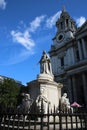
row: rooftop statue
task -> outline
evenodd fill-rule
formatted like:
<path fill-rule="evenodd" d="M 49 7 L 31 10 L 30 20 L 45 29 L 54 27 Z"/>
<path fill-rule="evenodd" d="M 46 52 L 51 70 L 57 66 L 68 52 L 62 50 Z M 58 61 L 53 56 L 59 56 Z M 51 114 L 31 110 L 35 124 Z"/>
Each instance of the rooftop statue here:
<path fill-rule="evenodd" d="M 39 62 L 40 64 L 40 73 L 51 74 L 52 74 L 52 70 L 51 63 L 50 59 L 46 52 L 47 51 L 43 51 L 43 54 Z"/>

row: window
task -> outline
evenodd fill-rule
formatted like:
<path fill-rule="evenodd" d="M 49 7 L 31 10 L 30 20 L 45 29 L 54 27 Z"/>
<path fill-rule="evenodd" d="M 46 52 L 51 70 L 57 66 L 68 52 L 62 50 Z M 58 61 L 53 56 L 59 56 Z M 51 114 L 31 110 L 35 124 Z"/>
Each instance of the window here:
<path fill-rule="evenodd" d="M 84 36 L 85 47 L 87 53 L 87 36 L 85 38 Z"/>
<path fill-rule="evenodd" d="M 68 19 L 66 19 L 66 25 L 68 28 Z"/>
<path fill-rule="evenodd" d="M 64 57 L 62 57 L 61 60 L 61 67 L 65 66 L 64 65 Z"/>
<path fill-rule="evenodd" d="M 71 21 L 71 27 L 73 30 L 73 23 Z"/>
<path fill-rule="evenodd" d="M 76 55 L 76 61 L 78 62 L 80 59 L 79 52 L 77 44 L 75 47 Z"/>
<path fill-rule="evenodd" d="M 61 21 L 61 29 L 63 29 L 63 23 Z"/>
<path fill-rule="evenodd" d="M 76 56 L 78 62 L 80 60 L 78 48 L 76 51 Z"/>

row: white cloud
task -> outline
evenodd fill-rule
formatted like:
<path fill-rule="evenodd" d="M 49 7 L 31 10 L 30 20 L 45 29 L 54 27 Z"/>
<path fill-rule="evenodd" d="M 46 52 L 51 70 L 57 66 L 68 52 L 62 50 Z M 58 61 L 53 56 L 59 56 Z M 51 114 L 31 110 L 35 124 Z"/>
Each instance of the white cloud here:
<path fill-rule="evenodd" d="M 25 30 L 24 28 L 24 32 L 12 30 L 11 33 L 11 35 L 13 39 L 13 41 L 22 45 L 27 49 L 29 50 L 33 50 L 32 49 L 35 45 L 35 43 L 33 39 L 32 38 L 30 33 L 32 32 L 33 34 L 38 28 L 39 27 L 40 27 L 42 21 L 44 20 L 45 16 L 43 15 L 38 17 L 37 17 L 31 22 L 29 28 L 27 25 Z M 24 26 L 23 20 L 22 23 Z M 19 29 L 20 31 L 20 27 L 18 27 Z"/>
<path fill-rule="evenodd" d="M 19 43 L 29 50 L 33 49 L 32 48 L 35 44 L 30 35 L 28 31 L 27 30 L 23 33 L 19 31 L 16 31 L 12 30 L 11 33 L 12 36 L 14 41 L 15 42 Z"/>
<path fill-rule="evenodd" d="M 82 16 L 81 17 L 76 19 L 76 23 L 79 28 L 86 20 L 86 18 Z"/>
<path fill-rule="evenodd" d="M 48 28 L 52 28 L 55 24 L 58 18 L 60 17 L 61 11 L 58 11 L 58 12 L 49 18 L 47 19 L 46 24 L 47 29 Z"/>
<path fill-rule="evenodd" d="M 41 26 L 42 28 L 42 22 L 44 22 L 45 26 L 50 29 L 51 28 L 55 25 L 55 23 L 60 16 L 61 12 L 60 10 L 59 12 L 58 12 L 52 16 L 50 18 L 46 19 L 46 23 L 44 20 L 46 17 L 46 15 L 37 16 L 32 22 L 30 22 L 29 26 L 25 25 L 23 21 L 20 22 L 21 25 L 23 25 L 23 28 L 19 26 L 18 27 L 18 31 L 14 30 L 11 31 L 11 35 L 14 42 L 18 43 L 25 47 L 26 49 L 31 50 L 33 50 L 31 49 L 35 46 L 35 42 L 32 38 L 32 33 L 33 33 Z M 23 31 L 20 31 L 21 30 Z"/>
<path fill-rule="evenodd" d="M 6 1 L 4 0 L 0 0 L 0 8 L 4 10 L 6 7 Z"/>
<path fill-rule="evenodd" d="M 29 31 L 31 32 L 35 32 L 38 27 L 40 27 L 42 21 L 44 20 L 45 16 L 46 15 L 41 15 L 43 16 L 36 17 L 30 24 Z"/>

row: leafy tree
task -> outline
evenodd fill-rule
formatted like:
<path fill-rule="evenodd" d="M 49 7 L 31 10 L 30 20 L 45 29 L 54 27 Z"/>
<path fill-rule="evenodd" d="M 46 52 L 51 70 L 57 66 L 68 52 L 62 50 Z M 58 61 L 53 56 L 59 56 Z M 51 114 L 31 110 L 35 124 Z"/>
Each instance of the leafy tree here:
<path fill-rule="evenodd" d="M 0 104 L 3 104 L 6 108 L 8 106 L 9 108 L 9 106 L 13 107 L 17 105 L 17 98 L 20 92 L 21 87 L 17 84 L 15 80 L 9 79 L 4 79 L 4 80 L 0 82 Z"/>

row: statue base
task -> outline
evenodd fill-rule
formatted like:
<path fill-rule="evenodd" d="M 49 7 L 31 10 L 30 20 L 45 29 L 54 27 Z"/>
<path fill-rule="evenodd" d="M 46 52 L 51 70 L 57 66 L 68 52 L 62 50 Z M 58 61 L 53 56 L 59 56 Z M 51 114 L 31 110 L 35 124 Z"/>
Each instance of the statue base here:
<path fill-rule="evenodd" d="M 37 79 L 40 80 L 44 80 L 53 81 L 54 80 L 54 76 L 52 75 L 47 74 L 43 73 L 38 75 L 37 74 Z"/>
<path fill-rule="evenodd" d="M 59 105 L 59 100 L 61 97 L 61 88 L 64 86 L 60 83 L 58 83 L 54 81 L 54 76 L 52 75 L 42 73 L 38 75 L 37 74 L 37 79 L 28 83 L 27 82 L 28 88 L 28 90 L 30 94 L 31 100 L 32 98 L 35 102 L 37 98 L 40 94 L 41 93 L 42 93 L 42 97 L 46 97 L 44 98 L 48 100 L 46 101 L 51 105 L 49 106 L 51 111 L 52 110 L 54 109 L 54 105 L 55 105 L 55 109 L 57 110 Z M 47 106 L 45 111 L 46 111 L 47 114 Z M 43 91 L 43 92 L 40 91 L 44 90 Z M 48 106 L 48 105 L 49 104 L 45 105 Z"/>

